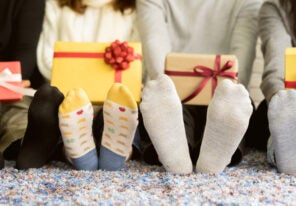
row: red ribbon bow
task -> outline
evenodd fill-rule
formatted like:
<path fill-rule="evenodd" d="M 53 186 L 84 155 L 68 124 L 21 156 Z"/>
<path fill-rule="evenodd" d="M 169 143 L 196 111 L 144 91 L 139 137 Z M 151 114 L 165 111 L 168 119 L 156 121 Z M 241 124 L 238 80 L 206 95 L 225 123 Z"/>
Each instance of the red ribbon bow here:
<path fill-rule="evenodd" d="M 115 82 L 121 82 L 122 70 L 128 69 L 130 67 L 130 63 L 135 60 L 137 59 L 141 59 L 141 55 L 139 54 L 135 54 L 133 48 L 129 46 L 127 42 L 126 41 L 122 42 L 118 40 L 113 41 L 110 46 L 105 48 L 105 53 L 97 52 L 55 52 L 54 54 L 54 58 L 104 58 L 105 63 L 110 65 L 115 71 Z"/>
<path fill-rule="evenodd" d="M 216 55 L 214 66 L 214 68 L 212 69 L 208 67 L 202 65 L 198 65 L 193 68 L 193 72 L 172 71 L 165 71 L 166 74 L 174 76 L 182 76 L 201 77 L 205 77 L 205 78 L 193 93 L 184 99 L 183 98 L 182 103 L 185 103 L 189 101 L 198 95 L 203 89 L 206 85 L 208 81 L 212 78 L 212 96 L 217 86 L 218 79 L 217 78 L 218 76 L 225 77 L 233 79 L 236 79 L 237 75 L 237 72 L 229 72 L 225 71 L 228 70 L 233 67 L 233 63 L 232 61 L 228 61 L 224 64 L 222 68 L 220 67 L 221 61 L 221 55 Z"/>

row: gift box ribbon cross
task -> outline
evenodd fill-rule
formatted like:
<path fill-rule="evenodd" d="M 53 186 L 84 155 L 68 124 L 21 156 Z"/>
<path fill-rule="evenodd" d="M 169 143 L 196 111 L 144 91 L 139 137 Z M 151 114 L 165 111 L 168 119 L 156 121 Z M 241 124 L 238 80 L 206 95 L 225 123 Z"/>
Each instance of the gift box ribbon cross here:
<path fill-rule="evenodd" d="M 198 65 L 194 67 L 192 72 L 182 71 L 170 71 L 166 70 L 165 72 L 167 75 L 176 76 L 200 77 L 204 77 L 204 79 L 200 84 L 189 96 L 182 100 L 182 103 L 185 103 L 189 101 L 198 95 L 204 88 L 210 79 L 212 79 L 212 95 L 213 95 L 218 83 L 218 81 L 217 77 L 219 76 L 228 78 L 235 79 L 237 78 L 238 74 L 237 72 L 232 72 L 226 71 L 233 67 L 233 61 L 228 61 L 224 64 L 222 68 L 221 67 L 221 55 L 216 55 L 214 63 L 214 67 L 213 69 L 206 66 L 200 65 Z"/>
<path fill-rule="evenodd" d="M 54 54 L 54 58 L 103 58 L 106 64 L 109 64 L 115 71 L 115 82 L 121 82 L 122 75 L 122 71 L 129 68 L 130 63 L 135 60 L 137 59 L 141 60 L 142 56 L 139 54 L 134 53 L 134 51 L 132 47 L 128 46 L 128 43 L 124 41 L 125 42 L 119 42 L 121 41 L 117 40 L 113 42 L 112 42 L 110 46 L 105 48 L 105 52 L 55 52 Z"/>
<path fill-rule="evenodd" d="M 22 80 L 21 74 L 13 74 L 9 68 L 2 69 L 4 70 L 0 72 L 0 86 L 1 86 L 11 91 L 25 95 L 30 96 L 34 96 L 36 90 L 29 88 L 25 88 L 13 85 L 12 82 L 21 82 Z"/>

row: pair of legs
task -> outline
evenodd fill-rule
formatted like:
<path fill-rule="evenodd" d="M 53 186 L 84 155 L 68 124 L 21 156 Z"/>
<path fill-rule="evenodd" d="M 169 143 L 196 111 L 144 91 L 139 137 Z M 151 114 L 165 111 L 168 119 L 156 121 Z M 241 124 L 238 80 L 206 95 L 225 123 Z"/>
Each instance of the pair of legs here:
<path fill-rule="evenodd" d="M 123 84 L 115 83 L 110 89 L 108 93 L 107 98 L 103 105 L 104 127 L 101 143 L 99 150 L 99 155 L 98 156 L 92 132 L 93 112 L 93 108 L 86 94 L 82 89 L 78 89 L 70 91 L 60 106 L 59 113 L 60 127 L 67 157 L 76 169 L 91 170 L 101 169 L 108 170 L 120 170 L 130 153 L 138 122 L 138 113 L 137 104 L 129 90 Z"/>
<path fill-rule="evenodd" d="M 201 172 L 221 172 L 230 162 L 249 125 L 249 121 L 252 111 L 252 107 L 249 95 L 242 85 L 237 85 L 228 80 L 224 80 L 217 88 L 214 96 L 208 108 L 207 115 L 207 120 L 199 155 L 196 165 L 196 171 Z M 190 173 L 193 171 L 183 119 L 182 107 L 173 83 L 167 75 L 160 75 L 157 79 L 148 82 L 143 91 L 142 102 L 140 106 L 143 117 L 144 124 L 157 153 L 160 161 L 168 172 L 177 173 Z"/>
<path fill-rule="evenodd" d="M 76 169 L 93 170 L 97 169 L 116 170 L 121 169 L 126 157 L 129 153 L 138 122 L 137 117 L 137 105 L 132 95 L 124 85 L 120 84 L 114 84 L 110 90 L 106 101 L 103 106 L 105 123 L 103 132 L 102 143 L 99 148 L 96 148 L 93 136 L 93 129 L 98 130 L 101 128 L 93 128 L 93 108 L 85 92 L 81 89 L 74 89 L 68 93 L 65 98 L 56 88 L 48 86 L 41 87 L 36 93 L 29 108 L 28 119 L 28 125 L 19 154 L 17 160 L 17 168 L 22 169 L 41 167 L 48 161 L 50 155 L 56 151 L 55 148 L 61 135 L 64 143 L 66 156 Z M 101 155 L 97 155 L 97 149 Z"/>
<path fill-rule="evenodd" d="M 296 90 L 281 90 L 274 95 L 270 101 L 268 105 L 266 101 L 262 102 L 258 108 L 257 112 L 262 115 L 261 119 L 268 123 L 268 127 L 263 126 L 261 129 L 264 139 L 265 144 L 267 144 L 267 140 L 269 136 L 267 151 L 268 157 L 268 161 L 274 165 L 281 172 L 289 174 L 293 174 L 296 173 L 296 102 Z M 261 122 L 256 122 L 259 124 Z"/>

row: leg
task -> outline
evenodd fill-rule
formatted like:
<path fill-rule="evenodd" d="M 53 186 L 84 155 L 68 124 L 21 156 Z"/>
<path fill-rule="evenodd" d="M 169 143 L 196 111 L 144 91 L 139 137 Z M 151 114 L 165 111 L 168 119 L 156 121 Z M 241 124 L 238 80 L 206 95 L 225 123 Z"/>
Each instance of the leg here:
<path fill-rule="evenodd" d="M 254 148 L 259 150 L 262 151 L 266 151 L 267 149 L 267 143 L 268 139 L 270 136 L 269 128 L 267 114 L 267 104 L 266 100 L 263 100 L 259 105 L 252 115 L 250 119 L 250 122 L 249 127 L 245 135 L 246 145 L 248 147 Z"/>
<path fill-rule="evenodd" d="M 63 94 L 59 92 L 57 88 L 48 86 L 49 85 L 43 85 L 36 93 L 30 105 L 28 113 L 28 125 L 24 137 L 20 151 L 16 161 L 16 167 L 19 169 L 38 168 L 43 166 L 49 159 L 52 155 L 56 146 L 60 136 L 60 132 L 58 122 L 58 108 L 60 104 L 64 98 Z"/>
<path fill-rule="evenodd" d="M 252 107 L 248 92 L 242 85 L 233 84 L 230 80 L 224 80 L 217 88 L 214 96 L 208 108 L 207 116 L 207 120 L 199 157 L 197 162 L 196 169 L 199 172 L 209 173 L 213 172 L 215 173 L 222 172 L 226 166 L 230 163 L 232 157 L 243 137 L 247 129 L 252 110 Z"/>
<path fill-rule="evenodd" d="M 177 173 L 192 173 L 192 163 L 190 158 L 188 146 L 185 131 L 182 112 L 182 106 L 181 104 L 173 83 L 169 77 L 165 75 L 161 75 L 155 80 L 148 82 L 143 91 L 142 102 L 140 106 L 142 112 L 144 124 L 147 130 L 153 144 L 157 152 L 160 161 L 168 172 Z"/>
<path fill-rule="evenodd" d="M 121 169 L 124 163 L 130 154 L 134 138 L 138 123 L 138 111 L 137 104 L 132 94 L 125 85 L 119 83 L 115 83 L 110 89 L 107 95 L 107 98 L 103 105 L 104 125 L 101 147 L 100 148 L 99 165 L 99 169 L 115 171 Z"/>
<path fill-rule="evenodd" d="M 16 158 L 20 149 L 20 144 L 25 133 L 28 122 L 27 117 L 28 119 L 28 112 L 29 106 L 32 100 L 31 97 L 24 96 L 23 100 L 19 102 L 11 103 L 1 103 L 2 109 L 0 125 L 0 152 L 3 152 L 4 157 L 8 156 L 9 159 L 16 160 Z M 10 150 L 8 155 L 6 155 L 6 150 Z"/>
<path fill-rule="evenodd" d="M 272 98 L 269 104 L 268 113 L 269 126 L 273 145 L 275 152 L 275 160 L 279 171 L 289 174 L 296 173 L 296 135 L 295 137 L 296 131 L 296 90 L 282 90 L 275 94 Z"/>
<path fill-rule="evenodd" d="M 92 130 L 93 116 L 93 109 L 92 105 L 89 100 L 87 94 L 81 88 L 77 89 L 70 90 L 62 103 L 59 108 L 59 124 L 63 140 L 65 147 L 66 156 L 76 169 L 81 170 L 98 170 L 98 158 L 93 136 Z"/>
<path fill-rule="evenodd" d="M 0 169 L 3 169 L 4 167 L 4 159 L 2 153 L 0 153 Z"/>

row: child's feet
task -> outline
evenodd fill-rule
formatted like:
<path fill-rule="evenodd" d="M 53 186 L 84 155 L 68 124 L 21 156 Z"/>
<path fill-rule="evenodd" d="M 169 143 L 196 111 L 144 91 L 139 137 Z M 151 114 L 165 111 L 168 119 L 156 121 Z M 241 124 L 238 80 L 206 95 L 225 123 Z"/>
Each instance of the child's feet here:
<path fill-rule="evenodd" d="M 275 153 L 275 159 L 278 170 L 285 173 L 289 174 L 296 173 L 296 118 L 296 90 L 282 90 L 275 94 L 272 98 L 269 104 L 268 113 L 268 117 L 269 125 L 272 141 L 274 147 Z"/>
<path fill-rule="evenodd" d="M 16 167 L 19 169 L 38 168 L 44 166 L 53 154 L 58 142 L 60 136 L 60 132 L 58 122 L 58 108 L 60 104 L 64 98 L 63 94 L 56 88 L 48 85 L 43 85 L 36 93 L 30 105 L 28 113 L 28 124 L 19 154 L 16 163 Z"/>
<path fill-rule="evenodd" d="M 252 107 L 249 95 L 246 89 L 241 85 L 235 84 L 229 80 L 223 80 L 216 90 L 213 98 L 208 108 L 207 116 L 207 120 L 199 156 L 196 167 L 196 172 L 211 173 L 218 173 L 223 171 L 230 162 L 232 157 L 243 137 L 248 127 L 250 118 L 252 111 Z"/>
<path fill-rule="evenodd" d="M 65 148 L 66 155 L 75 168 L 79 170 L 98 170 L 98 158 L 92 132 L 93 110 L 92 104 L 90 102 L 87 95 L 83 89 L 77 88 L 79 89 L 70 90 L 62 103 L 59 108 L 59 124 Z"/>
<path fill-rule="evenodd" d="M 103 105 L 104 127 L 101 146 L 100 150 L 99 163 L 99 169 L 111 171 L 115 171 L 121 169 L 126 159 L 130 154 L 134 137 L 138 123 L 138 111 L 137 104 L 132 94 L 127 87 L 119 83 L 114 83 L 107 94 L 107 98 Z"/>
<path fill-rule="evenodd" d="M 190 158 L 188 145 L 186 137 L 185 129 L 183 120 L 182 107 L 180 100 L 176 92 L 174 84 L 168 76 L 164 75 L 160 75 L 156 80 L 152 80 L 148 82 L 143 91 L 142 102 L 140 106 L 143 117 L 144 124 L 152 142 L 157 152 L 160 161 L 168 172 L 177 173 L 182 173 L 184 174 L 192 172 L 192 163 Z"/>

